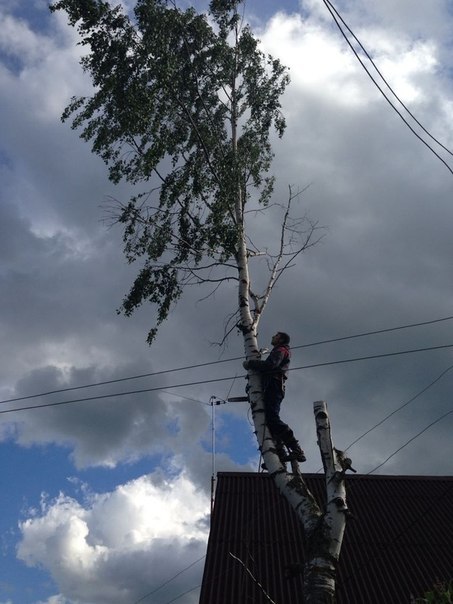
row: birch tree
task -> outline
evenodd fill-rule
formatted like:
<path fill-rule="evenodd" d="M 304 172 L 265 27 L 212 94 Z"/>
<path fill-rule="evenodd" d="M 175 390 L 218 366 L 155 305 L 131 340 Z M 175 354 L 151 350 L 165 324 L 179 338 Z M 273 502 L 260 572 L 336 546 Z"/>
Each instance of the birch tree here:
<path fill-rule="evenodd" d="M 93 95 L 73 98 L 63 115 L 106 163 L 113 183 L 124 179 L 136 187 L 137 192 L 128 202 L 118 205 L 116 219 L 123 228 L 124 252 L 129 262 L 140 264 L 138 274 L 120 309 L 126 316 L 148 301 L 156 307 L 156 322 L 147 335 L 151 345 L 159 328 L 188 286 L 202 284 L 217 288 L 229 283 L 236 285 L 236 299 L 232 301 L 231 329 L 237 328 L 243 336 L 246 359 L 260 358 L 257 329 L 275 284 L 301 254 L 319 240 L 318 225 L 306 217 L 296 220 L 291 211 L 300 193 L 289 188 L 288 198 L 281 204 L 281 221 L 274 247 L 259 248 L 252 239 L 249 222 L 277 204 L 273 199 L 274 179 L 270 172 L 272 158 L 271 135 L 282 136 L 286 127 L 280 100 L 289 82 L 288 70 L 277 59 L 262 53 L 257 40 L 241 18 L 241 0 L 211 0 L 207 15 L 190 8 L 183 10 L 172 0 L 138 0 L 132 15 L 101 0 L 58 0 L 50 9 L 66 11 L 70 25 L 78 29 L 81 44 L 88 50 L 81 60 L 82 68 L 92 77 Z M 307 601 L 331 601 L 309 599 L 309 590 L 332 595 L 332 557 L 325 531 L 316 541 L 322 513 L 307 488 L 297 467 L 289 474 L 276 453 L 275 444 L 265 426 L 260 375 L 250 370 L 248 390 L 258 444 L 275 482 L 299 515 L 314 551 L 314 564 L 307 574 Z M 264 282 L 252 277 L 258 257 L 269 269 Z M 319 563 L 323 555 L 330 564 Z"/>

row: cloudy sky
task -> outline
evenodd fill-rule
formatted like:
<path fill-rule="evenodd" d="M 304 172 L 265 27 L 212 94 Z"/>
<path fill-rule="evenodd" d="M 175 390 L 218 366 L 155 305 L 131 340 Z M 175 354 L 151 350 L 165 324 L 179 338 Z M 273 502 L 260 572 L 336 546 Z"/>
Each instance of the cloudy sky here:
<path fill-rule="evenodd" d="M 210 399 L 244 394 L 241 338 L 234 333 L 224 348 L 214 345 L 222 339 L 225 319 L 234 308 L 235 292 L 228 288 L 203 301 L 207 291 L 188 291 L 150 349 L 145 341 L 155 310 L 146 306 L 129 319 L 115 313 L 135 274 L 122 256 L 121 231 L 108 223 L 109 198 L 126 201 L 132 190 L 109 183 L 105 166 L 59 117 L 71 96 L 89 92 L 90 84 L 78 65 L 77 38 L 62 14 L 49 15 L 45 0 L 0 0 L 0 327 L 1 331 L 0 416 L 2 494 L 0 604 L 197 603 L 209 524 L 212 432 Z M 316 472 L 320 467 L 311 404 L 320 398 L 328 402 L 336 447 L 344 448 L 392 414 L 388 419 L 354 445 L 349 452 L 359 473 L 377 472 L 391 474 L 452 474 L 452 427 L 453 341 L 453 236 L 453 156 L 426 133 L 453 149 L 453 13 L 449 0 L 415 3 L 411 0 L 352 0 L 335 4 L 395 92 L 426 130 L 422 129 L 386 89 L 386 93 L 425 144 L 419 140 L 386 101 L 349 48 L 321 0 L 247 0 L 246 16 L 265 49 L 290 67 L 292 82 L 283 99 L 288 128 L 283 140 L 275 142 L 276 201 L 285 201 L 289 185 L 304 191 L 294 212 L 316 219 L 325 237 L 280 281 L 261 324 L 260 345 L 266 346 L 276 329 L 291 333 L 294 355 L 283 416 L 293 426 L 307 454 L 306 472 Z M 258 470 L 259 459 L 245 403 L 216 406 L 216 471 Z M 275 216 L 263 215 L 258 229 L 266 243 L 275 235 Z M 198 368 L 168 371 L 214 361 L 222 362 Z M 345 337 L 378 331 L 382 333 L 354 338 Z M 77 401 L 47 408 L 42 404 Z"/>

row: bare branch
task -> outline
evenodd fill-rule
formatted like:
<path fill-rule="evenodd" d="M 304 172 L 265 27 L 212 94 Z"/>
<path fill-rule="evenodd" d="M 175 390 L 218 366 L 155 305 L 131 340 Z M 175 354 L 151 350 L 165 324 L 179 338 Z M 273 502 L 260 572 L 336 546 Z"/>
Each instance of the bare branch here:
<path fill-rule="evenodd" d="M 297 256 L 320 240 L 320 237 L 316 242 L 312 241 L 314 232 L 320 228 L 305 216 L 304 218 L 297 221 L 292 220 L 290 214 L 292 202 L 300 196 L 307 189 L 309 185 L 305 188 L 294 193 L 291 186 L 289 186 L 289 194 L 281 226 L 279 248 L 275 256 L 267 252 L 267 262 L 270 273 L 267 285 L 262 295 L 258 296 L 251 296 L 255 304 L 255 314 L 254 321 L 257 326 L 260 317 L 268 301 L 273 288 L 283 272 L 291 266 Z M 301 231 L 295 227 L 303 222 L 309 222 L 308 232 L 303 243 L 295 250 L 288 252 L 286 248 L 295 246 L 295 241 L 293 235 L 301 236 Z M 287 232 L 291 233 L 289 242 L 287 236 Z M 284 258 L 287 261 L 282 265 Z"/>
<path fill-rule="evenodd" d="M 237 312 L 232 313 L 224 325 L 224 333 L 223 337 L 221 341 L 216 343 L 216 342 L 212 343 L 222 347 L 225 345 L 225 344 L 230 334 L 236 329 L 237 329 L 237 316 L 239 315 L 239 311 L 235 311 Z M 228 325 L 234 320 L 234 324 L 229 328 L 228 329 Z"/>
<path fill-rule="evenodd" d="M 233 276 L 229 277 L 224 277 L 216 279 L 210 278 L 204 278 L 196 274 L 196 272 L 188 268 L 187 270 L 195 279 L 195 281 L 185 283 L 188 285 L 198 285 L 206 283 L 215 284 L 221 284 L 225 282 L 232 281 L 238 281 L 238 278 Z M 211 296 L 209 295 L 204 298 L 200 299 L 203 300 Z"/>

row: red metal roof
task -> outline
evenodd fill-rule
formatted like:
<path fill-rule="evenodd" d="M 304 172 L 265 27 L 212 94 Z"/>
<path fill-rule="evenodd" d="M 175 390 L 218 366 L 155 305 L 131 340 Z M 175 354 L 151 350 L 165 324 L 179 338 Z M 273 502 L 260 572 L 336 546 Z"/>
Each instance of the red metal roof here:
<path fill-rule="evenodd" d="M 337 604 L 409 604 L 412 596 L 419 597 L 438 580 L 453 579 L 453 477 L 379 476 L 347 476 L 348 505 L 354 517 L 347 525 L 339 564 L 337 586 Z M 303 587 L 302 574 L 285 579 L 286 569 L 304 560 L 303 530 L 295 514 L 266 473 L 219 473 L 215 501 L 200 599 L 200 604 L 270 604 L 263 591 L 277 604 L 301 604 Z M 321 504 L 323 500 L 324 476 L 320 474 L 303 475 L 308 486 Z"/>

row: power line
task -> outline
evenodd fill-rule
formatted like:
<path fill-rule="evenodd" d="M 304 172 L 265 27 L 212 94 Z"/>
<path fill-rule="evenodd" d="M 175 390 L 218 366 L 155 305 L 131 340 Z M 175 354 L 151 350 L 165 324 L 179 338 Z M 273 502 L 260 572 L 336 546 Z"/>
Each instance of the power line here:
<path fill-rule="evenodd" d="M 198 585 L 190 589 L 185 591 L 166 603 L 167 604 L 171 604 L 173 603 L 180 598 L 187 594 L 192 592 L 201 587 L 201 584 Z"/>
<path fill-rule="evenodd" d="M 392 94 L 404 109 L 421 129 L 435 142 L 448 153 L 453 156 L 453 152 L 449 149 L 425 128 L 425 127 L 410 110 L 397 94 L 382 73 L 364 46 L 345 21 L 339 12 L 330 0 L 323 0 L 326 5 L 328 4 L 330 8 L 334 11 L 337 16 L 355 40 L 382 80 Z"/>
<path fill-rule="evenodd" d="M 369 360 L 390 357 L 409 354 L 444 349 L 453 347 L 453 344 L 447 344 L 438 346 L 421 348 L 402 351 L 398 351 L 391 353 L 385 353 L 360 357 L 351 358 L 335 361 L 326 362 L 313 364 L 289 369 L 288 371 L 294 371 L 304 369 L 308 369 L 326 366 Z"/>
<path fill-rule="evenodd" d="M 4 414 L 13 412 L 59 406 L 104 399 L 161 391 L 175 388 L 179 388 L 214 383 L 224 381 L 234 380 L 238 377 L 246 378 L 247 374 L 240 376 L 232 376 L 215 378 L 207 380 L 201 380 L 161 387 L 155 387 L 131 391 L 94 396 L 68 400 L 45 403 L 38 405 L 32 405 L 11 409 L 1 410 L 0 414 Z M 318 363 L 292 368 L 288 371 L 294 372 L 295 371 L 342 364 L 403 355 L 452 348 L 453 344 L 446 344 L 437 346 L 386 353 L 345 359 L 334 361 Z"/>
<path fill-rule="evenodd" d="M 443 158 L 419 135 L 400 112 L 394 105 L 379 85 L 378 83 L 367 68 L 342 28 L 334 13 L 336 13 L 340 19 L 344 22 L 338 12 L 328 0 L 323 0 L 324 3 L 344 38 L 359 62 L 369 77 L 381 93 L 384 98 L 413 134 L 438 158 L 442 162 L 453 176 L 453 170 Z M 352 34 L 357 41 L 358 41 L 354 34 Z M 346 27 L 352 32 L 345 23 Z M 359 41 L 360 46 L 363 48 L 360 43 Z"/>
<path fill-rule="evenodd" d="M 453 319 L 453 316 L 449 316 L 441 318 L 422 322 L 421 322 L 402 325 L 390 328 L 386 328 L 378 330 L 369 331 L 351 335 L 319 341 L 303 345 L 295 346 L 291 346 L 292 350 L 330 343 L 334 343 L 351 339 L 359 338 L 372 335 L 375 335 L 397 331 L 417 327 L 429 325 Z"/>
<path fill-rule="evenodd" d="M 208 380 L 204 380 L 184 383 L 161 387 L 156 387 L 124 392 L 107 394 L 68 400 L 45 403 L 37 405 L 31 405 L 18 408 L 8 409 L 0 411 L 0 414 L 10 413 L 16 411 L 21 411 L 51 407 L 91 401 L 146 393 L 160 391 L 170 388 L 178 388 L 211 383 L 230 380 L 234 377 L 224 377 Z"/>
<path fill-rule="evenodd" d="M 197 399 L 172 392 L 167 391 L 162 389 L 161 392 L 168 395 L 175 397 L 176 397 L 200 404 L 207 406 L 209 406 L 209 404 L 204 401 Z"/>
<path fill-rule="evenodd" d="M 205 558 L 206 558 L 206 554 L 201 557 L 180 571 L 172 577 L 153 590 L 134 602 L 134 604 L 138 604 L 146 599 L 167 585 L 183 573 L 191 568 L 196 564 Z M 183 594 L 177 597 L 182 597 Z M 193 588 L 192 591 L 197 588 Z"/>
<path fill-rule="evenodd" d="M 434 385 L 445 375 L 452 369 L 453 369 L 453 365 L 451 365 L 429 384 L 417 393 L 407 401 L 395 409 L 374 425 L 363 433 L 348 445 L 345 449 L 346 452 L 354 445 L 358 443 L 362 439 L 384 423 L 391 417 L 414 401 L 428 390 Z M 371 473 L 375 471 L 379 467 L 388 461 L 392 457 L 400 450 L 395 452 L 384 462 L 379 466 L 370 472 Z M 322 471 L 322 467 L 316 472 L 318 473 Z M 404 445 L 402 448 L 407 445 Z"/>
<path fill-rule="evenodd" d="M 345 451 L 349 450 L 350 448 L 375 429 L 381 425 L 391 417 L 414 401 L 440 380 L 442 377 L 452 369 L 453 369 L 453 364 L 445 370 L 434 380 L 428 385 L 421 390 L 415 395 L 386 416 L 381 420 L 362 434 L 352 442 L 346 447 Z"/>
<path fill-rule="evenodd" d="M 205 367 L 228 362 L 242 360 L 243 356 L 224 359 L 163 370 L 98 382 L 77 386 L 58 389 L 24 396 L 1 400 L 0 405 L 8 403 L 17 402 L 50 395 L 107 385 L 162 375 L 182 371 Z M 363 332 L 356 334 L 312 342 L 307 344 L 292 346 L 292 350 L 294 350 L 354 339 L 396 331 L 435 324 L 453 319 L 453 315 L 441 318 L 427 321 L 408 324 L 377 330 Z"/>
<path fill-rule="evenodd" d="M 142 374 L 98 382 L 77 386 L 60 389 L 19 397 L 7 399 L 0 401 L 0 404 L 4 404 L 13 402 L 17 402 L 34 398 L 78 390 L 107 385 L 129 381 L 171 373 L 205 367 L 211 365 L 219 364 L 224 362 L 242 359 L 244 357 L 240 357 L 231 359 L 214 361 L 198 364 L 146 373 Z"/>
<path fill-rule="evenodd" d="M 372 470 L 366 474 L 371 474 L 384 465 L 393 457 L 404 448 L 408 445 L 415 440 L 430 428 L 443 419 L 449 415 L 453 413 L 453 408 L 451 410 L 443 414 L 424 428 L 414 436 L 412 437 L 395 451 L 381 463 Z"/>

